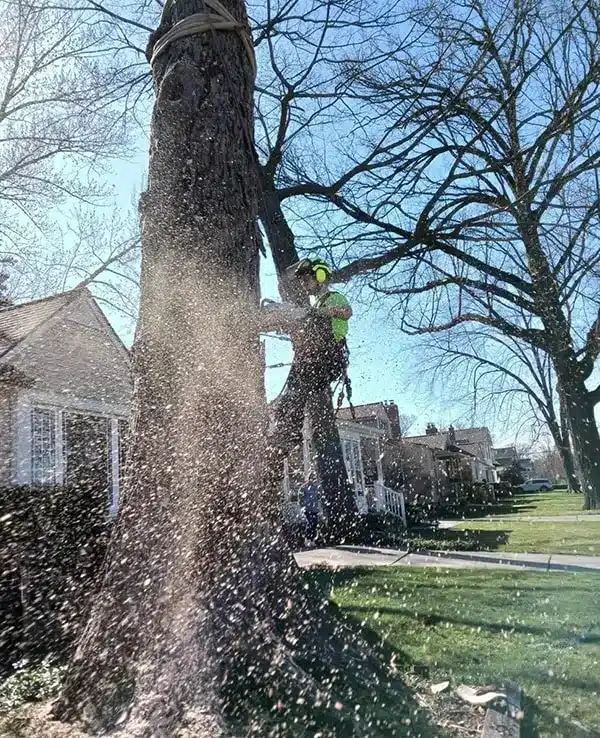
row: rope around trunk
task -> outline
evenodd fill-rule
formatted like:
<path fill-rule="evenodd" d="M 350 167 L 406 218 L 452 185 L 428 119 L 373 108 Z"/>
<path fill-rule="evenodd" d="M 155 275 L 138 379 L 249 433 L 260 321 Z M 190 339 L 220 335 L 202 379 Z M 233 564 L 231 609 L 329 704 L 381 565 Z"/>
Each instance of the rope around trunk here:
<path fill-rule="evenodd" d="M 254 76 L 256 76 L 256 62 L 253 45 L 245 25 L 237 21 L 231 13 L 217 0 L 204 0 L 204 4 L 215 12 L 196 13 L 179 21 L 158 40 L 154 47 L 150 63 L 152 67 L 156 60 L 168 47 L 174 41 L 188 36 L 207 32 L 213 30 L 236 30 L 246 50 Z M 171 3 L 165 4 L 166 9 Z"/>

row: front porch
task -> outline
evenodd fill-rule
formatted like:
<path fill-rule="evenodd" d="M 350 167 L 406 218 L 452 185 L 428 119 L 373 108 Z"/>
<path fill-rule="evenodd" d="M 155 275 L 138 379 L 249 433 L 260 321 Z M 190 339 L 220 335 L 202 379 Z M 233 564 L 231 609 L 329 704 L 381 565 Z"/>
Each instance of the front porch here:
<path fill-rule="evenodd" d="M 385 437 L 385 430 L 346 420 L 339 420 L 337 423 L 348 480 L 353 489 L 358 512 L 362 515 L 372 512 L 386 513 L 402 519 L 406 526 L 404 494 L 386 487 L 383 466 L 383 453 Z M 303 443 L 301 452 L 284 463 L 284 507 L 287 518 L 298 519 L 303 517 L 302 509 L 301 488 L 309 472 L 316 472 L 316 468 L 309 421 L 306 418 L 303 431 Z"/>

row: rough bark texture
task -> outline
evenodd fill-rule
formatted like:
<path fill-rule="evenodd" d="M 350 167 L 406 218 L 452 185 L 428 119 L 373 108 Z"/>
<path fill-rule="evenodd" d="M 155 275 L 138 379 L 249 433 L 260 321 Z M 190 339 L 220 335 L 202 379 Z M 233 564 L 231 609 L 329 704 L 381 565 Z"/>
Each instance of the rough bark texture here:
<path fill-rule="evenodd" d="M 339 684 L 352 661 L 352 675 L 380 695 L 387 686 L 397 694 L 404 688 L 382 677 L 386 671 L 360 639 L 331 617 L 319 598 L 311 596 L 280 533 L 280 492 L 272 483 L 272 470 L 264 469 L 266 426 L 257 319 L 258 249 L 256 238 L 256 170 L 252 140 L 252 78 L 246 52 L 236 32 L 214 33 L 176 41 L 154 66 L 156 101 L 152 124 L 149 187 L 142 200 L 142 279 L 140 317 L 134 351 L 135 391 L 131 444 L 123 506 L 109 549 L 102 588 L 74 657 L 53 716 L 67 722 L 81 722 L 95 735 L 109 731 L 118 738 L 217 738 L 233 735 L 279 738 L 318 733 L 325 738 L 365 735 L 354 707 L 355 684 L 344 690 Z M 201 0 L 179 0 L 174 6 L 179 14 L 202 11 Z M 246 21 L 243 0 L 226 0 L 225 5 L 236 18 Z M 48 726 L 47 735 L 58 735 L 63 726 Z"/>
<path fill-rule="evenodd" d="M 561 394 L 559 401 L 560 403 L 560 424 L 557 428 L 557 435 L 556 442 L 564 467 L 568 485 L 568 489 L 573 493 L 581 493 L 581 484 L 578 475 L 573 455 L 573 451 L 571 441 L 571 436 L 566 405 L 564 399 Z"/>
<path fill-rule="evenodd" d="M 248 647 L 258 623 L 265 629 L 285 607 L 286 583 L 294 579 L 291 556 L 277 536 L 278 494 L 264 484 L 264 471 L 257 460 L 264 458 L 264 400 L 255 316 L 258 296 L 258 268 L 256 170 L 252 140 L 252 74 L 244 48 L 236 32 L 214 32 L 175 41 L 154 65 L 156 101 L 153 115 L 148 189 L 142 199 L 142 280 L 140 316 L 134 352 L 135 398 L 128 482 L 117 530 L 111 545 L 103 589 L 76 653 L 56 714 L 71 719 L 78 717 L 95 727 L 122 725 L 130 738 L 171 735 L 177 726 L 190 725 L 193 736 L 219 736 L 226 731 L 219 716 L 222 700 L 220 685 L 229 680 L 228 669 Z M 175 5 L 179 17 L 203 10 L 201 0 L 186 0 Z M 241 22 L 246 20 L 243 0 L 226 0 L 224 4 Z"/>
<path fill-rule="evenodd" d="M 269 242 L 273 259 L 279 279 L 279 286 L 281 295 L 284 300 L 289 300 L 301 304 L 307 302 L 306 295 L 302 294 L 298 283 L 284 278 L 285 270 L 299 258 L 295 245 L 294 235 L 285 217 L 278 194 L 267 177 L 263 176 L 263 189 L 260 204 L 260 218 Z"/>
<path fill-rule="evenodd" d="M 576 362 L 569 364 L 555 363 L 557 373 L 562 391 L 573 439 L 573 449 L 579 466 L 581 482 L 585 498 L 585 509 L 600 509 L 600 465 L 598 461 L 600 457 L 600 437 L 594 414 L 594 404 L 582 378 L 577 370 Z"/>

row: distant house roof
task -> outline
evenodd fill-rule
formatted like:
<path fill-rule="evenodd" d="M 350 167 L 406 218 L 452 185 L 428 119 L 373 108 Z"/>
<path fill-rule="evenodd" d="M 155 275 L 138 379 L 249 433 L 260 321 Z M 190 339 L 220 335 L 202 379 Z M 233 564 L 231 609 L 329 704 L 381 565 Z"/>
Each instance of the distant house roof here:
<path fill-rule="evenodd" d="M 466 445 L 470 444 L 481 443 L 491 439 L 490 433 L 488 427 L 475 427 L 477 428 L 455 429 L 455 437 L 457 442 L 461 445 Z"/>
<path fill-rule="evenodd" d="M 495 448 L 493 450 L 494 458 L 497 459 L 501 458 L 510 459 L 517 459 L 518 455 L 516 448 L 513 446 L 509 447 Z"/>
<path fill-rule="evenodd" d="M 440 432 L 434 435 L 429 435 L 409 436 L 404 439 L 408 442 L 420 444 L 433 449 L 445 449 L 447 444 L 447 433 L 443 432 Z"/>
<path fill-rule="evenodd" d="M 383 418 L 387 418 L 387 414 L 384 403 L 380 402 L 376 403 L 370 403 L 354 406 L 355 417 L 357 420 L 364 419 L 375 419 L 379 417 Z M 338 418 L 345 420 L 352 420 L 353 418 L 352 412 L 350 408 L 343 407 L 338 410 Z"/>
<path fill-rule="evenodd" d="M 476 427 L 478 428 L 454 429 L 454 443 L 451 438 L 451 432 L 447 431 L 440 431 L 434 434 L 429 434 L 417 436 L 408 436 L 405 440 L 410 442 L 424 445 L 432 449 L 447 450 L 460 450 L 473 452 L 471 448 L 477 444 L 482 443 L 490 438 L 489 428 L 484 427 Z"/>
<path fill-rule="evenodd" d="M 0 308 L 0 357 L 26 338 L 29 334 L 44 323 L 58 311 L 70 303 L 78 295 L 82 293 L 79 289 L 40 299 L 21 304 Z"/>

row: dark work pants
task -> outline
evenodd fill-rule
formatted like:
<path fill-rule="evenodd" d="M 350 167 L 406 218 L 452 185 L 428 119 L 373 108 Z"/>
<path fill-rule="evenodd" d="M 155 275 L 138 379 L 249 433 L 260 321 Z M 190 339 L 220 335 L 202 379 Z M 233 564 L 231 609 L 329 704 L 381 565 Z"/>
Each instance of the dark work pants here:
<path fill-rule="evenodd" d="M 347 477 L 332 401 L 331 383 L 340 378 L 345 370 L 346 357 L 344 344 L 336 344 L 331 336 L 330 323 L 326 321 L 327 332 L 314 330 L 301 340 L 294 340 L 295 356 L 285 387 L 273 406 L 270 447 L 278 452 L 280 458 L 286 457 L 293 449 L 301 444 L 305 410 L 310 414 L 313 446 L 316 457 L 317 472 L 322 484 L 324 512 L 331 526 L 335 526 L 337 530 L 335 537 L 339 542 L 348 535 L 356 517 L 356 507 L 353 491 Z"/>

